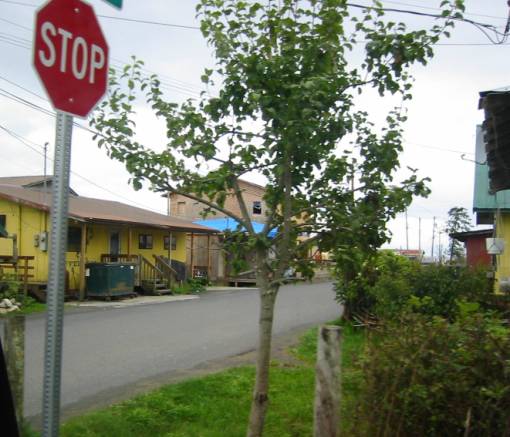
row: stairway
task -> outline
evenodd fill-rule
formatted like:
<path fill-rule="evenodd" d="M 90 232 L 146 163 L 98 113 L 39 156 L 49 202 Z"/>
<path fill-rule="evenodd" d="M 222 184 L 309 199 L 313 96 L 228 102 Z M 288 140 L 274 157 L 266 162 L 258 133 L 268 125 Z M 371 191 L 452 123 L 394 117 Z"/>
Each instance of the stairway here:
<path fill-rule="evenodd" d="M 141 287 L 144 293 L 154 295 L 173 294 L 172 290 L 168 288 L 168 284 L 164 281 L 160 279 L 153 279 L 149 280 L 141 280 Z"/>

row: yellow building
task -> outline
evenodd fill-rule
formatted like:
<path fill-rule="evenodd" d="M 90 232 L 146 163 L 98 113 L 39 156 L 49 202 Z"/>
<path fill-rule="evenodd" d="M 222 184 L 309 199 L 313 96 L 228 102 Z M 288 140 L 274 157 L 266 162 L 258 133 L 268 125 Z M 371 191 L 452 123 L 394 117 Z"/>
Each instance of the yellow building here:
<path fill-rule="evenodd" d="M 69 289 L 79 290 L 82 297 L 85 288 L 86 272 L 85 265 L 90 262 L 134 262 L 138 267 L 138 282 L 158 276 L 166 277 L 169 281 L 176 274 L 175 265 L 167 260 L 180 262 L 185 265 L 187 256 L 186 241 L 188 234 L 204 234 L 209 235 L 215 231 L 187 220 L 166 216 L 118 202 L 82 197 L 71 191 L 69 201 L 68 243 L 66 260 Z M 18 178 L 0 178 L 0 227 L 7 231 L 9 238 L 0 238 L 0 269 L 7 273 L 11 269 L 16 269 L 18 275 L 32 287 L 46 285 L 48 277 L 50 215 L 51 195 L 50 191 L 51 177 L 44 181 L 42 177 L 22 177 Z"/>

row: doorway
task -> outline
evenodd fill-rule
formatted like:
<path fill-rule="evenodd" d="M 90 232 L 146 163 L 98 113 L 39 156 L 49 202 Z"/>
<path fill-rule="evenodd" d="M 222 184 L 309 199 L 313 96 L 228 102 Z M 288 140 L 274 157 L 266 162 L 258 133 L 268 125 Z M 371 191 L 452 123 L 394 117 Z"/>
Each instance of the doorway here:
<path fill-rule="evenodd" d="M 109 245 L 110 259 L 113 263 L 118 261 L 118 256 L 120 253 L 120 232 L 118 231 L 111 231 L 110 234 Z"/>

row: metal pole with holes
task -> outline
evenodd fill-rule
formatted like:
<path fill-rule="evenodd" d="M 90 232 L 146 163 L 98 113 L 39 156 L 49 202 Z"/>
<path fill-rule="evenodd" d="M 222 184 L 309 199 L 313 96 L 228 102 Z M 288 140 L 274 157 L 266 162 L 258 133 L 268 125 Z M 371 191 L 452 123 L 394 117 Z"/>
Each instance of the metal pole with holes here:
<path fill-rule="evenodd" d="M 43 404 L 43 437 L 58 436 L 59 428 L 62 355 L 63 321 L 64 294 L 65 284 L 65 261 L 67 241 L 68 201 L 71 148 L 73 117 L 58 111 L 56 125 L 56 138 L 52 195 L 50 244 L 49 253 L 50 257 L 47 300 L 47 315 L 44 369 Z"/>

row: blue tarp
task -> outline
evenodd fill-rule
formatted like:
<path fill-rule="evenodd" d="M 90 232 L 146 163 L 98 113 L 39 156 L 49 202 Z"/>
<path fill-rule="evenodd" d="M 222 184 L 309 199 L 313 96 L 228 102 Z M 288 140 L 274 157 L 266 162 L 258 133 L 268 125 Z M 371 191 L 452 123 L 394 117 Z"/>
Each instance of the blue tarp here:
<path fill-rule="evenodd" d="M 212 228 L 217 230 L 221 232 L 228 231 L 233 231 L 237 230 L 239 223 L 233 218 L 228 217 L 226 218 L 216 218 L 201 220 L 194 221 L 194 223 Z M 263 231 L 264 225 L 263 223 L 252 221 L 252 225 L 256 233 L 260 233 Z M 269 238 L 274 238 L 277 233 L 277 229 L 272 229 L 268 234 Z"/>

